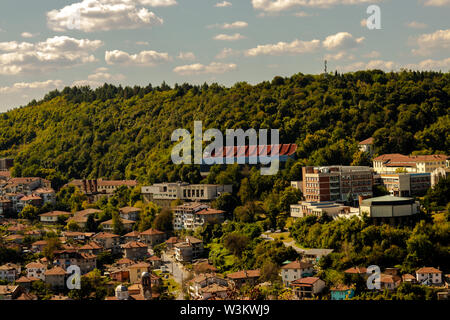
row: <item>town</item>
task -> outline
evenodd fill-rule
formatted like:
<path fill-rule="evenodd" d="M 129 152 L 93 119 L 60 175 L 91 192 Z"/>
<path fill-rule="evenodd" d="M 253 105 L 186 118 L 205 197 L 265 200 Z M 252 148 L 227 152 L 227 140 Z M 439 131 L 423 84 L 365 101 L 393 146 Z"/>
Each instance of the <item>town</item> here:
<path fill-rule="evenodd" d="M 450 178 L 450 157 L 442 154 L 424 155 L 385 154 L 374 157 L 372 137 L 358 143 L 360 152 L 372 160 L 372 166 L 356 165 L 302 166 L 290 184 L 282 188 L 280 200 L 271 204 L 268 196 L 263 204 L 252 198 L 249 188 L 242 181 L 237 191 L 235 181 L 224 179 L 225 184 L 176 182 L 161 182 L 148 185 L 132 180 L 77 179 L 55 188 L 49 180 L 39 177 L 13 177 L 11 171 L 16 164 L 13 158 L 0 158 L 0 300 L 252 300 L 265 299 L 302 300 L 315 299 L 334 300 L 383 298 L 388 299 L 410 295 L 414 298 L 448 300 L 450 279 L 448 261 L 448 247 L 443 247 L 442 260 L 423 260 L 431 252 L 419 252 L 421 243 L 432 245 L 419 228 L 432 229 L 422 221 L 426 215 L 432 216 L 435 222 L 448 223 L 449 207 L 442 211 L 433 199 L 434 193 L 443 192 L 448 202 L 448 189 Z M 70 289 L 67 282 L 75 277 L 69 266 L 80 267 L 79 289 Z M 296 146 L 289 145 L 285 150 L 283 161 L 288 163 Z M 356 258 L 358 240 L 368 259 Z M 270 205 L 279 206 L 278 217 L 270 217 Z M 437 240 L 439 230 L 447 237 L 449 228 L 430 231 Z M 235 165 L 226 170 L 249 170 L 247 165 Z M 334 227 L 343 229 L 324 237 Z M 336 241 L 339 232 L 346 241 Z M 204 176 L 216 174 L 213 168 Z M 426 264 L 422 261 L 436 261 L 436 264 Z M 382 250 L 376 255 L 369 250 Z M 236 205 L 236 198 L 241 198 L 240 205 Z M 374 272 L 374 265 L 380 270 Z"/>

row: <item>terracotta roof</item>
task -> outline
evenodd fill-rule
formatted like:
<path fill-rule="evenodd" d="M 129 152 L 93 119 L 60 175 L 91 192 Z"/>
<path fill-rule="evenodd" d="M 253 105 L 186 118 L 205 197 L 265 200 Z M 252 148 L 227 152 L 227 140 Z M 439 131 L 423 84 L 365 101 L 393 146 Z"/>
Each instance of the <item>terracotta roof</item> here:
<path fill-rule="evenodd" d="M 60 267 L 56 266 L 55 267 L 44 272 L 45 276 L 52 275 L 66 275 L 66 271 Z"/>
<path fill-rule="evenodd" d="M 321 279 L 317 277 L 304 277 L 306 278 L 301 278 L 293 281 L 292 280 L 291 285 L 298 285 L 300 286 L 305 285 L 309 286 L 312 285 L 319 280 Z"/>
<path fill-rule="evenodd" d="M 151 228 L 145 231 L 141 232 L 141 235 L 161 235 L 165 233 L 156 229 Z"/>
<path fill-rule="evenodd" d="M 37 200 L 41 200 L 43 199 L 39 196 L 31 195 L 27 196 L 25 196 L 21 198 L 20 197 L 20 201 L 24 201 Z"/>
<path fill-rule="evenodd" d="M 43 246 L 47 245 L 47 241 L 45 240 L 38 240 L 40 241 L 36 241 L 32 243 L 32 246 Z"/>
<path fill-rule="evenodd" d="M 196 214 L 201 215 L 209 215 L 224 214 L 225 212 L 225 211 L 213 209 L 211 208 L 206 208 L 196 213 Z"/>
<path fill-rule="evenodd" d="M 47 217 L 54 216 L 71 215 L 71 213 L 70 212 L 60 211 L 53 211 L 45 213 L 38 215 L 41 216 Z"/>
<path fill-rule="evenodd" d="M 19 283 L 30 283 L 35 281 L 39 281 L 40 279 L 33 277 L 27 277 L 23 276 L 21 277 L 14 282 Z"/>
<path fill-rule="evenodd" d="M 281 269 L 304 269 L 311 268 L 313 265 L 311 263 L 303 261 L 294 261 L 290 263 L 281 267 Z"/>
<path fill-rule="evenodd" d="M 89 208 L 87 209 L 75 212 L 74 216 L 84 216 L 82 217 L 89 215 L 101 212 L 101 210 L 92 208 Z"/>
<path fill-rule="evenodd" d="M 409 274 L 404 274 L 402 275 L 402 279 L 403 281 L 410 280 L 416 280 L 416 279 L 413 275 Z"/>
<path fill-rule="evenodd" d="M 437 273 L 442 273 L 442 271 L 440 271 L 440 270 L 433 267 L 423 267 L 419 269 L 415 272 L 418 274 Z"/>
<path fill-rule="evenodd" d="M 130 232 L 124 235 L 124 237 L 138 237 L 140 234 L 141 233 L 137 231 L 134 231 Z"/>
<path fill-rule="evenodd" d="M 39 188 L 35 190 L 34 189 L 34 193 L 44 194 L 45 193 L 53 193 L 56 191 L 52 188 Z"/>
<path fill-rule="evenodd" d="M 115 238 L 120 236 L 110 233 L 104 232 L 100 232 L 93 236 L 93 238 L 99 239 L 106 238 Z"/>
<path fill-rule="evenodd" d="M 258 269 L 256 270 L 244 270 L 228 274 L 227 277 L 234 280 L 239 279 L 255 278 L 260 277 L 260 270 Z"/>
<path fill-rule="evenodd" d="M 374 141 L 373 137 L 369 137 L 371 138 L 368 138 L 360 142 L 359 141 L 359 145 L 373 144 L 374 142 Z"/>
<path fill-rule="evenodd" d="M 122 248 L 126 249 L 135 248 L 148 248 L 148 246 L 144 243 L 135 241 L 131 241 L 127 243 L 122 245 Z"/>
<path fill-rule="evenodd" d="M 145 262 L 139 262 L 141 263 L 137 263 L 129 266 L 128 268 L 147 268 L 151 267 L 151 265 Z"/>
<path fill-rule="evenodd" d="M 46 265 L 43 264 L 39 262 L 31 262 L 26 265 L 27 270 L 28 269 L 39 269 L 46 268 Z"/>
<path fill-rule="evenodd" d="M 200 292 L 209 293 L 214 293 L 228 291 L 229 289 L 228 287 L 224 286 L 214 283 L 200 289 Z"/>
<path fill-rule="evenodd" d="M 136 263 L 132 260 L 127 258 L 122 258 L 120 259 L 115 263 L 119 265 L 129 264 L 131 265 Z"/>
<path fill-rule="evenodd" d="M 398 276 L 391 275 L 387 274 L 381 274 L 380 277 L 380 282 L 383 283 L 394 283 L 400 281 L 400 277 Z"/>
<path fill-rule="evenodd" d="M 178 238 L 176 237 L 171 237 L 166 241 L 165 242 L 167 243 L 174 244 L 178 242 Z"/>
<path fill-rule="evenodd" d="M 120 219 L 123 224 L 133 224 L 136 222 L 134 221 L 121 218 Z M 102 225 L 111 225 L 113 224 L 113 220 L 111 219 L 106 221 L 105 221 L 99 224 Z"/>
<path fill-rule="evenodd" d="M 159 261 L 162 259 L 157 256 L 154 255 L 152 256 L 146 260 L 150 261 Z"/>
<path fill-rule="evenodd" d="M 364 267 L 353 267 L 351 268 L 350 268 L 344 271 L 344 273 L 353 274 L 365 274 L 367 271 L 368 270 Z"/>
<path fill-rule="evenodd" d="M 436 155 L 420 155 L 408 156 L 396 153 L 394 154 L 387 154 L 381 155 L 373 159 L 375 161 L 380 161 L 394 163 L 400 163 L 398 164 L 407 163 L 414 163 L 428 161 L 444 161 L 448 159 L 448 156 L 442 154 Z"/>

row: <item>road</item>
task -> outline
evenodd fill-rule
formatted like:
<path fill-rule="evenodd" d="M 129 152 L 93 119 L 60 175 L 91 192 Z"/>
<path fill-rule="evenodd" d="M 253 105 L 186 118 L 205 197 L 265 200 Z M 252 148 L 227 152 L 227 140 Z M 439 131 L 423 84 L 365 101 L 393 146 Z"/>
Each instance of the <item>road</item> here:
<path fill-rule="evenodd" d="M 180 288 L 182 288 L 182 284 L 184 280 L 188 278 L 191 274 L 183 268 L 181 264 L 181 263 L 175 261 L 175 260 L 172 255 L 164 253 L 162 255 L 162 260 L 167 269 L 171 274 L 172 275 L 174 280 L 179 284 Z M 176 298 L 178 300 L 184 300 L 184 295 L 181 289 Z"/>

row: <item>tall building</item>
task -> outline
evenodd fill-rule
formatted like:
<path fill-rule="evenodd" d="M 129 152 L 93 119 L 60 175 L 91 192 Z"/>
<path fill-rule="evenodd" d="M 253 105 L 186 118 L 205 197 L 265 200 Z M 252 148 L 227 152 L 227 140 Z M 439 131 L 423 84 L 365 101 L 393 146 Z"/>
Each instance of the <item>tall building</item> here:
<path fill-rule="evenodd" d="M 440 154 L 441 155 L 422 155 L 408 156 L 400 154 L 384 154 L 373 159 L 373 168 L 376 173 L 395 173 L 400 171 L 412 173 L 430 173 L 439 168 L 450 168 L 450 160 L 448 156 Z"/>
<path fill-rule="evenodd" d="M 383 185 L 392 196 L 409 197 L 407 196 L 421 195 L 426 192 L 431 185 L 431 173 L 383 173 L 374 177 L 374 181 L 375 180 Z"/>
<path fill-rule="evenodd" d="M 358 199 L 358 196 L 369 197 L 373 196 L 372 189 L 373 181 L 371 168 L 363 166 L 336 166 L 314 167 L 302 167 L 303 179 L 303 193 L 306 201 L 346 201 L 350 194 L 354 200 Z"/>
<path fill-rule="evenodd" d="M 224 216 L 225 212 L 221 210 L 211 209 L 206 204 L 202 204 L 197 202 L 191 203 L 184 203 L 183 205 L 177 206 L 174 210 L 174 229 L 177 230 L 184 229 L 189 230 L 193 230 L 199 227 L 201 227 L 206 223 L 222 223 L 224 220 Z"/>

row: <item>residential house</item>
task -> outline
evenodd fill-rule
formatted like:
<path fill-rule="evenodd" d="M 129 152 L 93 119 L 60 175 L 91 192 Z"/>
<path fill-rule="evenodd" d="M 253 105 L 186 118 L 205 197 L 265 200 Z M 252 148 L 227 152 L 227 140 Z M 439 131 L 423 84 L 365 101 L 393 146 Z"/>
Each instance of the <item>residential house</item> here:
<path fill-rule="evenodd" d="M 71 213 L 62 211 L 53 211 L 45 213 L 39 215 L 40 217 L 40 221 L 43 223 L 49 224 L 53 224 L 58 222 L 58 217 L 68 217 L 72 214 Z"/>
<path fill-rule="evenodd" d="M 165 232 L 160 231 L 152 228 L 149 229 L 140 233 L 140 241 L 145 243 L 149 246 L 151 247 L 155 245 L 159 244 L 165 241 L 166 236 Z"/>
<path fill-rule="evenodd" d="M 255 286 L 258 282 L 260 277 L 260 270 L 258 269 L 256 270 L 244 270 L 232 273 L 227 274 L 227 277 L 233 285 L 234 287 L 239 288 L 245 285 Z"/>
<path fill-rule="evenodd" d="M 67 273 L 64 269 L 58 266 L 56 266 L 51 269 L 45 271 L 45 283 L 50 284 L 53 289 L 58 289 L 60 290 L 65 288 L 66 284 L 65 282 Z"/>
<path fill-rule="evenodd" d="M 432 267 L 423 267 L 417 270 L 416 271 L 416 279 L 419 284 L 432 285 L 441 285 L 443 282 L 442 275 L 442 271 L 436 268 Z"/>
<path fill-rule="evenodd" d="M 100 232 L 93 236 L 92 238 L 97 242 L 106 250 L 111 250 L 111 252 L 115 253 L 120 252 L 121 248 L 120 247 L 120 236 L 111 233 L 105 232 Z"/>
<path fill-rule="evenodd" d="M 110 220 L 100 223 L 100 227 L 101 226 L 103 231 L 112 232 L 114 228 L 113 225 L 113 221 L 111 218 Z M 121 221 L 125 231 L 131 231 L 135 222 L 135 221 L 120 218 L 120 222 Z"/>
<path fill-rule="evenodd" d="M 285 286 L 289 286 L 291 282 L 304 277 L 308 277 L 314 275 L 314 270 L 313 266 L 310 262 L 302 261 L 294 261 L 281 267 L 281 274 L 282 280 Z"/>
<path fill-rule="evenodd" d="M 147 259 L 147 260 L 152 266 L 153 269 L 157 269 L 161 267 L 162 263 L 162 259 L 155 255 L 152 256 Z"/>
<path fill-rule="evenodd" d="M 410 283 L 414 284 L 417 283 L 417 278 L 410 274 L 403 274 L 402 277 L 402 282 Z"/>
<path fill-rule="evenodd" d="M 151 270 L 151 264 L 144 262 L 141 262 L 128 266 L 127 270 L 129 271 L 130 281 L 130 283 L 140 283 L 141 281 L 141 277 L 143 272 L 150 272 Z"/>
<path fill-rule="evenodd" d="M 174 229 L 177 230 L 185 229 L 188 230 L 194 230 L 197 228 L 201 227 L 207 223 L 222 223 L 224 220 L 224 216 L 225 212 L 221 210 L 211 209 L 208 205 L 197 202 L 192 203 L 185 203 L 176 207 L 174 210 Z"/>
<path fill-rule="evenodd" d="M 190 262 L 194 259 L 199 258 L 203 253 L 203 241 L 194 237 L 190 236 L 186 236 L 185 242 L 178 243 L 174 245 L 175 257 L 177 261 L 184 262 Z"/>
<path fill-rule="evenodd" d="M 40 281 L 41 279 L 36 278 L 32 277 L 27 277 L 23 276 L 21 277 L 15 281 L 15 283 L 21 286 L 28 292 L 31 290 L 32 283 L 36 281 Z"/>
<path fill-rule="evenodd" d="M 91 241 L 82 246 L 77 249 L 80 253 L 89 253 L 95 255 L 97 255 L 103 251 L 103 247 L 98 243 L 94 241 Z"/>
<path fill-rule="evenodd" d="M 214 274 L 200 274 L 192 279 L 189 283 L 188 291 L 192 299 L 197 300 L 208 300 L 212 298 L 217 298 L 226 299 L 230 290 L 227 280 L 221 278 Z"/>
<path fill-rule="evenodd" d="M 373 150 L 374 139 L 371 137 L 359 142 L 358 147 L 359 145 L 359 150 L 363 152 L 367 152 L 371 157 L 373 154 L 374 148 Z"/>
<path fill-rule="evenodd" d="M 124 207 L 119 209 L 119 213 L 121 218 L 128 220 L 136 221 L 140 218 L 139 217 L 141 210 L 140 208 L 132 207 L 127 206 L 129 207 Z"/>
<path fill-rule="evenodd" d="M 35 253 L 39 253 L 43 252 L 44 249 L 47 245 L 47 241 L 45 240 L 40 240 L 32 243 L 32 245 L 31 250 Z"/>
<path fill-rule="evenodd" d="M 392 290 L 390 291 L 397 289 L 398 287 L 401 283 L 401 277 L 397 275 L 387 274 L 384 273 L 380 275 L 380 282 L 381 290 L 387 289 L 388 290 Z"/>
<path fill-rule="evenodd" d="M 294 281 L 290 283 L 290 285 L 296 297 L 300 299 L 308 298 L 312 298 L 318 295 L 325 287 L 325 282 L 317 277 L 304 277 L 306 278 L 301 278 Z"/>
<path fill-rule="evenodd" d="M 96 267 L 96 256 L 92 254 L 88 253 L 82 253 L 72 250 L 59 250 L 54 252 L 54 259 L 53 264 L 57 266 L 62 267 L 65 271 L 70 265 L 75 265 L 79 266 L 82 274 L 85 274 L 95 269 Z"/>
<path fill-rule="evenodd" d="M 144 243 L 135 241 L 131 241 L 126 243 L 121 246 L 123 250 L 125 259 L 126 258 L 136 260 L 142 260 L 148 257 L 148 246 Z"/>
<path fill-rule="evenodd" d="M 125 240 L 125 242 L 138 241 L 140 240 L 140 232 L 136 231 L 132 231 L 124 235 L 123 237 Z"/>
<path fill-rule="evenodd" d="M 41 280 L 45 280 L 45 271 L 47 270 L 47 266 L 39 262 L 31 262 L 26 265 L 27 277 L 30 278 L 36 278 Z"/>
<path fill-rule="evenodd" d="M 0 280 L 2 280 L 6 281 L 10 283 L 14 282 L 16 278 L 20 273 L 20 266 L 18 271 L 17 269 L 17 266 L 13 264 L 9 263 L 0 266 Z"/>

